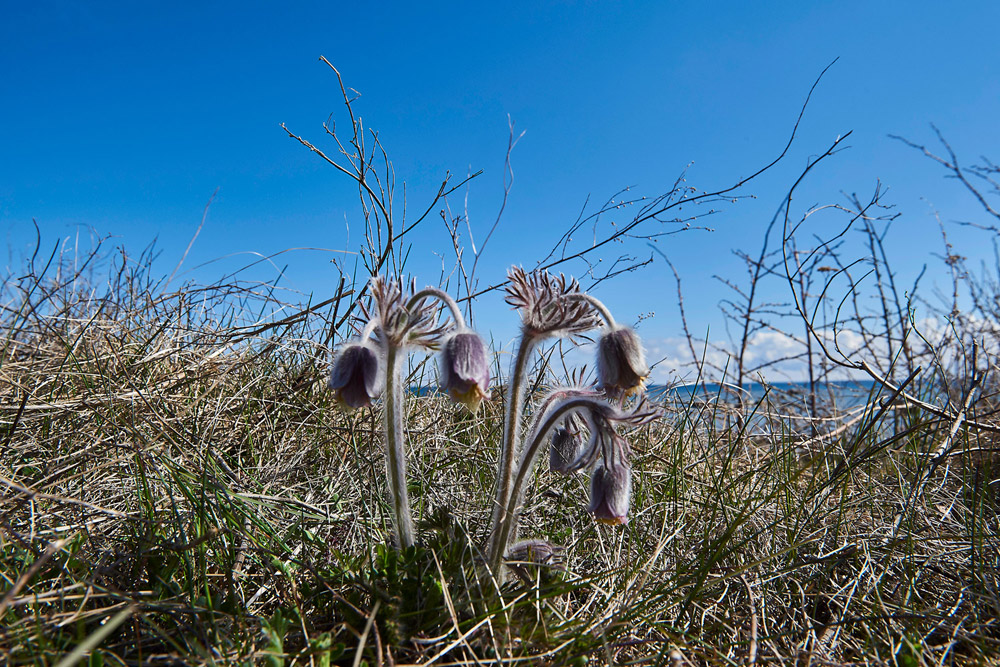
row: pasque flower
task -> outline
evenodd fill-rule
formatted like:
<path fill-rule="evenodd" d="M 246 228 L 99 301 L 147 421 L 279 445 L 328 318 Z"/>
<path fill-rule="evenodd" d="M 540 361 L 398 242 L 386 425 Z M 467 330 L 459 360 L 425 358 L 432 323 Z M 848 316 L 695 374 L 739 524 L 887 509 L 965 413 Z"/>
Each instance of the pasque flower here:
<path fill-rule="evenodd" d="M 572 414 L 564 420 L 562 425 L 553 430 L 550 445 L 550 459 L 549 464 L 550 470 L 563 474 L 569 474 L 575 471 L 570 467 L 580 458 L 588 444 L 588 438 L 583 428 L 583 420 L 577 414 Z"/>
<path fill-rule="evenodd" d="M 528 563 L 550 565 L 558 561 L 564 555 L 564 549 L 543 539 L 528 539 L 512 544 L 507 554 L 508 559 Z"/>
<path fill-rule="evenodd" d="M 580 417 L 585 423 L 590 436 L 571 462 L 561 463 L 562 472 L 569 473 L 597 465 L 592 482 L 592 494 L 590 510 L 598 521 L 619 524 L 626 523 L 631 492 L 630 448 L 627 441 L 616 430 L 615 424 L 640 426 L 660 417 L 663 409 L 652 405 L 643 397 L 628 406 L 615 404 L 606 400 L 604 393 L 590 389 L 574 388 L 559 388 L 549 393 L 540 404 L 516 466 L 507 505 L 494 523 L 488 550 L 491 567 L 498 567 L 516 530 L 518 511 L 523 501 L 524 483 L 531 471 L 534 458 L 544 443 L 551 446 L 552 432 L 564 427 L 568 416 Z"/>
<path fill-rule="evenodd" d="M 328 384 L 334 392 L 335 399 L 342 406 L 349 409 L 354 409 L 370 405 L 371 401 L 382 391 L 383 375 L 378 353 L 367 340 L 345 344 L 334 359 Z"/>
<path fill-rule="evenodd" d="M 536 346 L 546 338 L 578 336 L 599 325 L 599 316 L 590 305 L 580 298 L 583 294 L 577 281 L 538 270 L 527 273 L 519 267 L 513 267 L 509 270 L 505 301 L 519 311 L 521 318 L 521 332 L 507 386 L 507 398 L 492 523 L 494 530 L 491 540 L 491 560 L 496 566 L 508 541 L 516 538 L 516 525 L 513 533 L 497 540 L 496 536 L 506 530 L 511 519 L 506 514 L 510 501 L 515 469 L 524 445 L 522 438 L 522 418 L 526 400 L 528 369 Z"/>
<path fill-rule="evenodd" d="M 650 371 L 645 359 L 641 343 L 637 334 L 629 327 L 617 324 L 607 307 L 598 299 L 586 293 L 574 293 L 566 295 L 567 299 L 589 305 L 606 323 L 598 342 L 597 361 L 597 373 L 601 388 L 611 397 L 625 396 L 641 391 Z"/>
<path fill-rule="evenodd" d="M 489 398 L 489 385 L 491 378 L 485 344 L 479 335 L 469 330 L 464 330 L 454 334 L 447 339 L 444 345 L 441 356 L 442 388 L 447 391 L 453 400 L 463 403 L 473 412 L 477 411 L 482 401 Z"/>
<path fill-rule="evenodd" d="M 330 381 L 338 401 L 350 407 L 367 406 L 380 389 L 384 377 L 385 392 L 383 418 L 386 449 L 386 470 L 395 527 L 399 545 L 405 548 L 416 543 L 406 479 L 407 461 L 405 442 L 405 377 L 403 370 L 407 353 L 412 348 L 435 349 L 445 342 L 443 362 L 445 384 L 452 396 L 475 409 L 488 394 L 489 372 L 485 348 L 480 338 L 464 327 L 464 320 L 456 303 L 446 292 L 432 286 L 417 292 L 412 284 L 406 291 L 401 280 L 373 276 L 370 283 L 371 301 L 360 306 L 368 319 L 359 341 L 345 346 L 335 360 Z M 438 322 L 436 300 L 444 302 L 451 312 L 456 333 L 446 338 L 449 327 Z M 377 332 L 377 342 L 370 337 Z"/>
<path fill-rule="evenodd" d="M 555 572 L 564 570 L 565 549 L 543 539 L 528 539 L 512 544 L 506 555 L 508 566 L 529 586 L 539 579 L 546 580 L 552 576 Z"/>
<path fill-rule="evenodd" d="M 613 461 L 608 465 L 600 464 L 594 469 L 591 480 L 591 497 L 589 509 L 597 522 L 614 525 L 622 525 L 628 522 L 628 511 L 630 502 L 632 482 L 630 465 L 622 461 Z"/>
<path fill-rule="evenodd" d="M 534 580 L 534 567 L 555 564 L 559 551 L 543 539 L 516 542 L 519 516 L 535 459 L 545 445 L 550 447 L 550 468 L 564 474 L 592 468 L 590 510 L 597 522 L 620 525 L 627 522 L 632 486 L 629 443 L 618 433 L 618 426 L 641 426 L 659 417 L 663 410 L 649 404 L 644 396 L 626 402 L 621 397 L 640 390 L 649 372 L 637 334 L 629 328 L 618 325 L 602 302 L 581 291 L 575 280 L 536 271 L 529 274 L 515 267 L 510 273 L 506 300 L 520 311 L 522 327 L 509 383 L 496 496 L 488 548 L 488 565 L 497 573 L 506 555 L 525 578 Z M 437 287 L 405 289 L 401 279 L 371 279 L 369 302 L 360 304 L 367 321 L 359 338 L 340 347 L 332 362 L 329 383 L 338 403 L 348 408 L 368 407 L 376 396 L 383 394 L 387 481 L 398 545 L 405 548 L 416 544 L 407 481 L 405 383 L 404 368 L 408 352 L 414 348 L 441 349 L 441 383 L 452 398 L 475 412 L 490 392 L 489 354 L 483 339 L 468 327 L 455 299 Z M 597 326 L 602 318 L 605 324 L 598 346 L 598 388 L 583 388 L 578 378 L 573 386 L 553 389 L 536 408 L 526 437 L 522 436 L 522 422 L 531 359 L 538 344 L 547 337 L 578 336 Z M 450 311 L 450 323 L 439 318 L 437 300 Z"/>
<path fill-rule="evenodd" d="M 603 332 L 598 343 L 597 372 L 600 385 L 607 392 L 630 394 L 641 390 L 650 370 L 646 362 L 639 337 L 631 327 L 613 325 L 606 328 Z"/>

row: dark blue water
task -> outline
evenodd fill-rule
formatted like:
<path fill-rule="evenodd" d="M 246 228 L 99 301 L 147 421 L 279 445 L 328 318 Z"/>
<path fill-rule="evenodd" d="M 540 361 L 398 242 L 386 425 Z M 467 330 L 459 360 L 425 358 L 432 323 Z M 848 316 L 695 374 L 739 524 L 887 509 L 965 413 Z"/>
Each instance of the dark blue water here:
<path fill-rule="evenodd" d="M 684 403 L 720 401 L 728 404 L 754 406 L 766 399 L 772 404 L 803 403 L 808 399 L 809 387 L 808 382 L 777 382 L 768 384 L 746 383 L 741 387 L 732 384 L 712 383 L 667 386 L 663 385 L 650 385 L 648 392 L 652 400 Z M 817 383 L 815 388 L 817 405 L 834 406 L 840 409 L 847 409 L 864 405 L 870 400 L 875 384 L 872 380 L 847 380 Z"/>
<path fill-rule="evenodd" d="M 755 383 L 745 383 L 741 389 L 732 384 L 708 383 L 681 385 L 651 385 L 646 389 L 650 399 L 656 402 L 678 403 L 683 404 L 693 401 L 697 403 L 719 402 L 751 408 L 766 399 L 769 403 L 780 405 L 792 403 L 804 408 L 810 386 L 805 382 L 776 382 L 767 384 Z M 864 405 L 869 402 L 876 383 L 870 380 L 821 382 L 816 385 L 816 400 L 818 407 L 848 409 Z M 439 388 L 433 385 L 413 386 L 409 388 L 410 395 L 427 396 L 438 392 Z M 502 388 L 493 387 L 494 398 L 502 394 Z"/>

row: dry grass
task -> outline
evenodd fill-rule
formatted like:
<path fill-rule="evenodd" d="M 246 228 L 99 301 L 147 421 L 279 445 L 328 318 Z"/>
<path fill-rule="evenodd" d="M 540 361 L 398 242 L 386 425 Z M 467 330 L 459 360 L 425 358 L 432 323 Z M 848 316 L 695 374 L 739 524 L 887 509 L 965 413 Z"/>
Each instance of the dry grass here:
<path fill-rule="evenodd" d="M 526 502 L 522 535 L 544 537 L 567 548 L 556 567 L 531 570 L 500 586 L 484 574 L 479 550 L 485 542 L 502 420 L 497 398 L 474 418 L 436 395 L 410 400 L 411 490 L 423 545 L 400 555 L 386 546 L 392 528 L 385 488 L 379 409 L 339 413 L 324 390 L 329 332 L 350 296 L 313 308 L 287 308 L 268 290 L 237 284 L 170 289 L 151 278 L 148 262 L 124 259 L 94 273 L 55 256 L 3 284 L 0 372 L 0 579 L 0 644 L 12 664 L 55 664 L 75 648 L 94 664 L 437 664 L 754 664 L 951 664 L 991 662 L 1000 651 L 1000 488 L 994 435 L 898 402 L 884 411 L 877 394 L 831 437 L 807 440 L 785 405 L 753 404 L 754 423 L 721 402 L 673 401 L 663 421 L 632 434 L 636 476 L 632 521 L 624 528 L 597 527 L 585 512 L 588 480 L 538 471 Z M 432 382 L 421 365 L 411 381 Z"/>

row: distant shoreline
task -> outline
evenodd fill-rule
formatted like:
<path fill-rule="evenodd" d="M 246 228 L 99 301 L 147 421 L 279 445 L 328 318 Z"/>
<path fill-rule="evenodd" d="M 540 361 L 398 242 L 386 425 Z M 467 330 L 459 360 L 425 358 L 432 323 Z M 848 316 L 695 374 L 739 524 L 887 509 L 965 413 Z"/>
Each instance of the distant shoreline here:
<path fill-rule="evenodd" d="M 724 390 L 728 393 L 742 392 L 751 397 L 760 398 L 768 391 L 784 393 L 807 391 L 809 387 L 808 381 L 782 381 L 770 383 L 750 382 L 740 387 L 734 383 L 711 382 L 676 385 L 651 384 L 647 386 L 647 393 L 654 398 L 670 395 L 689 396 L 696 393 L 708 395 L 718 394 Z M 839 380 L 816 382 L 817 391 L 825 392 L 832 389 L 836 394 L 861 393 L 868 394 L 876 385 L 875 381 L 870 380 Z M 440 390 L 437 385 L 413 385 L 409 390 L 413 396 L 424 396 L 436 393 Z M 497 390 L 494 386 L 494 395 Z"/>

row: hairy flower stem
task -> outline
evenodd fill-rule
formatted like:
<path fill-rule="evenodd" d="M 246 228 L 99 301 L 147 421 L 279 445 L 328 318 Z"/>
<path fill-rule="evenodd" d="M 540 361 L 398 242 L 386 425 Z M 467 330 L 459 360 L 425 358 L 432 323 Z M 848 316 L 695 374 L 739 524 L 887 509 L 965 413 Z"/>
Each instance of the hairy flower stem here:
<path fill-rule="evenodd" d="M 591 305 L 601 316 L 608 327 L 613 328 L 616 326 L 616 322 L 609 309 L 598 299 L 587 293 L 574 293 L 567 294 L 565 298 L 572 300 L 577 300 L 584 301 Z"/>
<path fill-rule="evenodd" d="M 523 501 L 525 479 L 531 470 L 532 466 L 542 444 L 546 442 L 550 431 L 571 411 L 583 408 L 599 409 L 607 405 L 602 399 L 581 396 L 562 400 L 554 409 L 544 411 L 538 415 L 528 437 L 527 445 L 518 458 L 516 473 L 512 473 L 510 493 L 498 523 L 494 523 L 494 530 L 490 551 L 490 566 L 493 572 L 498 572 L 508 546 L 516 537 L 518 508 Z"/>
<path fill-rule="evenodd" d="M 401 348 L 391 344 L 386 344 L 386 375 L 384 425 L 387 456 L 386 461 L 388 478 L 395 525 L 401 549 L 414 545 L 414 534 L 406 480 L 406 467 L 403 390 L 402 361 L 405 357 Z"/>
<path fill-rule="evenodd" d="M 498 472 L 497 491 L 491 524 L 492 529 L 488 552 L 491 564 L 496 572 L 507 545 L 506 541 L 500 539 L 499 533 L 501 526 L 508 523 L 507 509 L 510 497 L 515 463 L 520 453 L 523 407 L 527 382 L 526 373 L 528 362 L 540 337 L 523 330 L 509 383 L 500 462 Z M 510 531 L 508 526 L 507 532 L 509 540 Z"/>
<path fill-rule="evenodd" d="M 448 307 L 457 328 L 461 329 L 465 327 L 465 322 L 459 307 L 452 297 L 441 289 L 432 287 L 428 287 L 416 293 L 411 297 L 406 305 L 406 310 L 412 310 L 417 303 L 423 298 L 432 297 L 436 298 L 442 302 Z"/>

